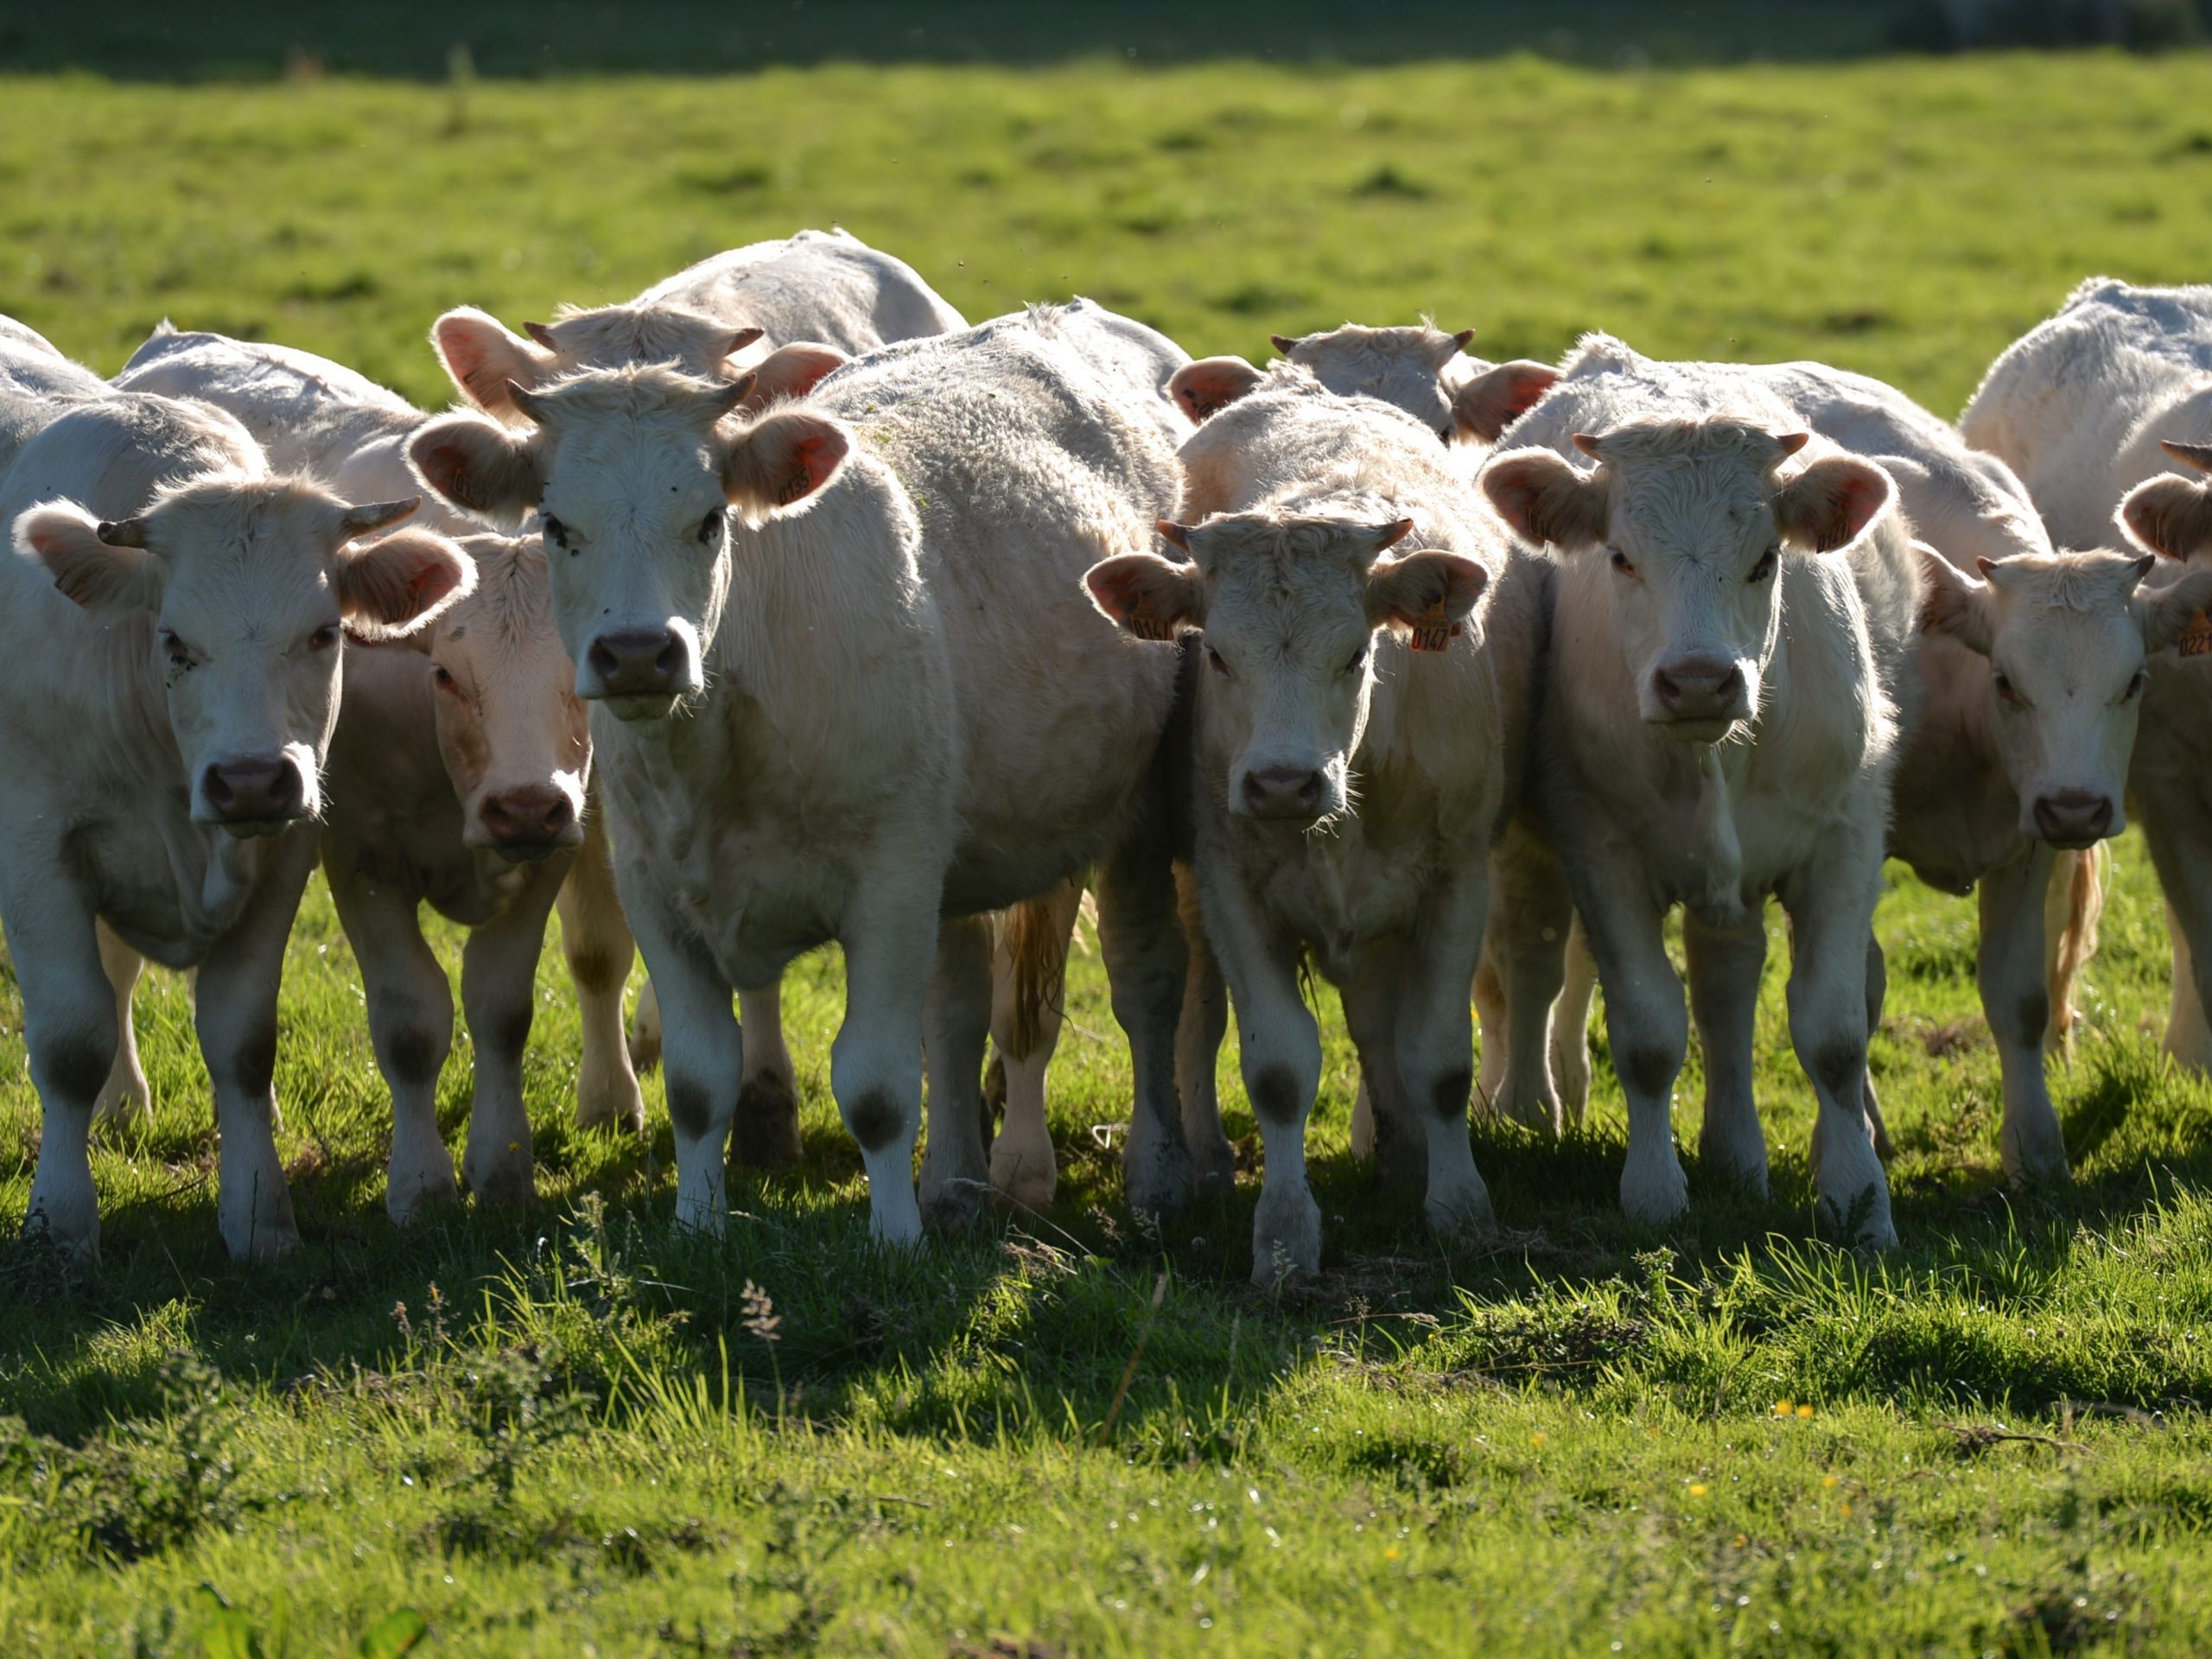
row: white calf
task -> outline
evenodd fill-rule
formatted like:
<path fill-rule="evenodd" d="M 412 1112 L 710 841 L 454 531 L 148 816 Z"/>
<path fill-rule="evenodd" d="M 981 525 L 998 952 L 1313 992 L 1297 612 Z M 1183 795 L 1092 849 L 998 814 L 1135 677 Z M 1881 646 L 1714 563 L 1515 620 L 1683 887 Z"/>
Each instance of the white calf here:
<path fill-rule="evenodd" d="M 535 535 L 521 542 L 478 536 L 464 543 L 484 578 L 472 596 L 405 641 L 358 651 L 352 688 L 328 763 L 334 807 L 322 847 L 325 868 L 368 985 L 372 1032 L 396 1112 L 388 1206 L 397 1220 L 455 1189 L 452 1164 L 435 1127 L 435 1083 L 451 1040 L 450 995 L 416 923 L 421 901 L 477 930 L 464 956 L 463 995 L 478 1060 L 466 1173 L 479 1197 L 526 1198 L 531 1189 L 530 1141 L 519 1092 L 520 1037 L 525 1034 L 544 917 L 557 889 L 564 950 L 583 1012 L 577 1123 L 641 1127 L 643 1105 L 621 1033 L 621 996 L 633 951 L 601 839 L 588 819 L 588 737 L 550 611 L 543 556 Z M 210 403 L 236 416 L 272 455 L 341 491 L 377 496 L 416 489 L 404 448 L 429 416 L 352 370 L 302 351 L 162 327 L 133 355 L 117 384 Z M 827 372 L 800 352 L 775 358 L 753 377 L 783 387 L 794 374 Z M 458 535 L 479 527 L 441 502 L 432 516 Z"/>
<path fill-rule="evenodd" d="M 577 667 L 613 827 L 622 894 L 659 993 L 683 1221 L 719 1230 L 727 1213 L 722 1159 L 745 1058 L 730 988 L 772 982 L 791 956 L 836 938 L 846 949 L 848 1015 L 832 1051 L 832 1090 L 866 1161 L 876 1233 L 911 1240 L 921 1227 L 911 1174 L 925 1033 L 933 1115 L 924 1189 L 934 1211 L 964 1212 L 988 1179 L 980 1134 L 982 1049 L 989 1027 L 990 953 L 980 913 L 1046 891 L 1095 861 L 1116 1014 L 1134 1042 L 1138 1099 L 1125 1165 L 1131 1203 L 1156 1211 L 1180 1203 L 1190 1178 L 1174 1105 L 1172 1039 L 1185 963 L 1154 778 L 1176 675 L 1173 652 L 1131 643 L 1066 596 L 1099 554 L 1140 541 L 1173 501 L 1173 457 L 1045 325 L 1004 323 L 860 361 L 747 427 L 725 424 L 734 392 L 661 367 L 587 372 L 517 398 L 530 430 L 458 415 L 425 429 L 412 456 L 435 488 L 461 476 L 503 503 L 542 505 L 557 619 Z"/>
<path fill-rule="evenodd" d="M 467 588 L 473 569 L 447 540 L 404 531 L 356 548 L 348 544 L 413 510 L 413 500 L 353 508 L 305 480 L 269 477 L 260 452 L 238 422 L 208 407 L 149 396 L 114 394 L 71 408 L 23 446 L 0 496 L 18 558 L 0 561 L 0 909 L 24 1004 L 26 1034 L 45 1123 L 27 1223 L 75 1252 L 97 1253 L 99 1223 L 86 1149 L 93 1108 L 118 1058 L 117 987 L 104 966 L 100 923 L 131 951 L 178 968 L 196 966 L 195 1020 L 215 1092 L 222 1147 L 218 1216 L 235 1256 L 276 1255 L 297 1242 L 288 1191 L 271 1134 L 276 1000 L 284 944 L 315 855 L 322 764 L 339 711 L 341 631 L 405 632 Z"/>
<path fill-rule="evenodd" d="M 1709 1077 L 1701 1148 L 1709 1166 L 1763 1190 L 1767 1154 L 1750 1087 L 1753 1011 L 1764 950 L 1764 899 L 1779 896 L 1796 928 L 1789 999 L 1792 1039 L 1820 1103 L 1812 1151 L 1815 1181 L 1829 1220 L 1876 1246 L 1894 1243 L 1886 1185 L 1864 1105 L 1866 958 L 1884 849 L 1888 787 L 1919 603 L 1917 570 L 1888 475 L 1805 433 L 1790 407 L 1728 365 L 1654 363 L 1599 335 L 1569 359 L 1560 381 L 1515 432 L 1533 446 L 1491 456 L 1481 483 L 1509 524 L 1567 553 L 1552 638 L 1539 794 L 1606 994 L 1612 1051 L 1629 1103 L 1630 1144 L 1621 1193 L 1630 1216 L 1666 1221 L 1684 1210 L 1688 1186 L 1670 1135 L 1670 1094 L 1688 1041 L 1679 985 L 1661 940 L 1664 912 L 1682 903 L 1693 996 Z"/>
<path fill-rule="evenodd" d="M 1305 1177 L 1304 1132 L 1321 1070 L 1319 1035 L 1298 983 L 1303 959 L 1338 985 L 1382 1133 L 1421 1140 L 1429 1222 L 1441 1232 L 1490 1228 L 1492 1211 L 1465 1133 L 1472 1037 L 1466 993 L 1485 932 L 1489 857 L 1519 789 L 1541 627 L 1541 571 L 1467 500 L 1464 478 L 1410 421 L 1369 399 L 1313 398 L 1289 392 L 1252 400 L 1236 418 L 1274 467 L 1259 480 L 1256 507 L 1163 531 L 1192 563 L 1131 553 L 1103 563 L 1087 578 L 1099 607 L 1141 638 L 1197 626 L 1207 665 L 1197 689 L 1194 868 L 1198 899 L 1238 1020 L 1243 1077 L 1266 1143 L 1266 1183 L 1255 1227 L 1253 1277 L 1263 1286 L 1319 1267 L 1321 1217 Z"/>

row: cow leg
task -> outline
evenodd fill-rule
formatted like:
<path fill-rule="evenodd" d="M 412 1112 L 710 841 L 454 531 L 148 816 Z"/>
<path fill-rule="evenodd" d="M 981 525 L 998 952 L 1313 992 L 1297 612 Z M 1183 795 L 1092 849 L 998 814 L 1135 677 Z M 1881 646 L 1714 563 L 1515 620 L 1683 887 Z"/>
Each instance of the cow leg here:
<path fill-rule="evenodd" d="M 1476 862 L 1454 880 L 1432 886 L 1403 959 L 1394 1000 L 1396 1068 L 1406 1108 L 1426 1132 L 1427 1175 L 1426 1213 L 1431 1228 L 1440 1235 L 1486 1234 L 1496 1228 L 1491 1200 L 1471 1157 L 1467 1111 L 1473 1077 L 1474 1030 L 1467 988 L 1476 973 L 1485 931 L 1490 880 L 1486 862 Z"/>
<path fill-rule="evenodd" d="M 2022 856 L 1984 874 L 1980 884 L 1979 982 L 1984 1012 L 1999 1050 L 2004 1102 L 1999 1153 L 2007 1178 L 2015 1182 L 2067 1179 L 2069 1167 L 2063 1133 L 2047 1088 L 2044 1063 L 2050 1007 L 2044 946 L 2044 898 L 2056 855 L 2047 843 L 2037 842 Z"/>
<path fill-rule="evenodd" d="M 285 948 L 317 850 L 315 831 L 303 826 L 291 830 L 269 859 L 237 924 L 216 942 L 199 968 L 194 993 L 196 1034 L 214 1088 L 219 1141 L 218 1216 L 227 1248 L 236 1260 L 270 1260 L 288 1254 L 299 1242 L 287 1180 L 275 1145 L 273 1081 L 277 1035 L 277 1008 Z"/>
<path fill-rule="evenodd" d="M 992 929 L 987 917 L 945 918 L 938 926 L 935 965 L 926 993 L 923 1048 L 927 1077 L 929 1132 L 921 1169 L 920 1201 L 927 1222 L 940 1230 L 957 1230 L 973 1221 L 989 1187 L 989 1171 L 982 1134 L 981 1076 L 992 1016 Z"/>
<path fill-rule="evenodd" d="M 1853 1229 L 1852 1243 L 1881 1249 L 1897 1244 L 1885 1173 L 1877 1154 L 1863 1097 L 1868 1031 L 1866 1016 L 1866 949 L 1879 890 L 1884 833 L 1878 818 L 1872 823 L 1847 823 L 1827 838 L 1812 860 L 1795 871 L 1779 892 L 1793 925 L 1794 951 L 1787 995 L 1792 1045 L 1817 1096 L 1818 1113 L 1811 1141 L 1809 1160 L 1823 1217 L 1830 1227 Z M 2040 949 L 2030 953 L 2040 983 Z M 2031 1044 L 2039 1044 L 2043 1023 L 2039 1017 Z"/>
<path fill-rule="evenodd" d="M 2202 1074 L 2212 1070 L 2212 1026 L 2206 1018 L 2207 999 L 2202 992 L 2189 939 L 2172 904 L 2164 906 L 2165 921 L 2172 951 L 2169 1026 L 2163 1049 L 2182 1067 Z"/>
<path fill-rule="evenodd" d="M 778 1167 L 798 1164 L 803 1154 L 794 1067 L 785 1043 L 781 1021 L 780 981 L 772 981 L 765 987 L 739 989 L 740 1020 L 745 1034 L 746 1074 L 740 1094 L 734 1146 L 734 1156 L 742 1166 Z"/>
<path fill-rule="evenodd" d="M 94 1119 L 128 1130 L 142 1130 L 150 1125 L 154 1109 L 137 1046 L 132 1015 L 132 995 L 143 970 L 143 960 L 103 923 L 98 925 L 97 934 L 104 971 L 113 988 L 118 1037 L 116 1058 L 95 1106 Z"/>
<path fill-rule="evenodd" d="M 1075 877 L 1006 918 L 992 955 L 991 1041 L 1001 1061 L 1006 1090 L 1004 1122 L 989 1153 L 991 1185 L 1020 1207 L 1039 1210 L 1051 1203 L 1056 1186 L 1056 1160 L 1046 1116 L 1046 1074 L 1064 1021 L 1068 945 L 1081 906 L 1083 880 Z"/>
<path fill-rule="evenodd" d="M 575 1118 L 578 1128 L 618 1128 L 636 1133 L 644 1128 L 644 1103 L 623 1032 L 623 994 L 634 952 L 634 944 L 615 890 L 609 852 L 597 813 L 587 818 L 585 842 L 570 866 L 556 897 L 563 954 L 577 995 L 582 1034 Z"/>
<path fill-rule="evenodd" d="M 58 870 L 28 868 L 28 860 L 0 895 L 10 954 L 22 1000 L 30 1073 L 41 1105 L 41 1136 L 24 1227 L 26 1235 L 43 1233 L 61 1250 L 91 1262 L 99 1257 L 100 1225 L 88 1145 L 94 1107 L 114 1062 L 118 1042 L 113 987 L 104 969 L 93 911 Z"/>
<path fill-rule="evenodd" d="M 1378 944 L 1363 953 L 1358 972 L 1338 988 L 1346 1025 L 1355 1046 L 1362 1083 L 1355 1103 L 1355 1129 L 1364 1128 L 1368 1153 L 1381 1165 L 1396 1164 L 1394 1186 L 1403 1188 L 1418 1185 L 1407 1178 L 1408 1166 L 1417 1165 L 1418 1181 L 1426 1181 L 1426 1145 L 1413 1157 L 1411 1148 L 1389 1147 L 1393 1135 L 1404 1139 L 1408 1126 L 1417 1125 L 1418 1113 L 1408 1100 L 1400 1066 L 1396 1037 L 1399 996 L 1404 988 L 1403 950 L 1396 946 Z M 1386 1147 L 1397 1154 L 1392 1160 L 1381 1156 Z"/>
<path fill-rule="evenodd" d="M 1886 963 L 1879 941 L 1869 936 L 1866 960 L 1866 1003 L 1869 1039 L 1881 1029 L 1886 993 Z M 1863 1102 L 1877 1155 L 1886 1164 L 1895 1156 L 1880 1108 L 1870 1065 L 1863 1083 Z"/>
<path fill-rule="evenodd" d="M 648 878 L 617 866 L 618 893 L 657 996 L 665 1088 L 677 1160 L 677 1224 L 719 1236 L 726 1229 L 729 1208 L 727 1191 L 726 1148 L 742 1072 L 744 1041 L 732 1008 L 733 989 L 706 949 Z"/>
<path fill-rule="evenodd" d="M 1564 1127 L 1561 1103 L 1555 1091 L 1547 1039 L 1553 1009 L 1564 983 L 1567 936 L 1572 925 L 1573 907 L 1554 861 L 1522 832 L 1513 832 L 1491 861 L 1491 880 L 1495 885 L 1483 956 L 1473 982 L 1482 1031 L 1479 1108 L 1558 1139 Z"/>
<path fill-rule="evenodd" d="M 630 1023 L 627 1046 L 633 1071 L 639 1076 L 645 1075 L 659 1064 L 662 1048 L 660 1013 L 658 996 L 649 976 L 641 987 Z"/>
<path fill-rule="evenodd" d="M 565 874 L 542 868 L 502 912 L 473 929 L 464 944 L 461 979 L 463 1006 L 474 1051 L 472 1104 L 462 1164 L 463 1182 L 479 1204 L 523 1204 L 534 1196 L 534 1160 L 531 1127 L 523 1093 L 523 1065 L 534 1014 L 536 969 L 543 948 L 546 921 Z"/>
<path fill-rule="evenodd" d="M 1754 911 L 1732 925 L 1713 925 L 1686 912 L 1684 938 L 1692 1013 L 1699 1035 L 1705 1069 L 1705 1101 L 1699 1154 L 1706 1169 L 1764 1198 L 1768 1189 L 1768 1157 L 1753 1089 L 1757 1000 L 1768 945 L 1764 915 Z"/>
<path fill-rule="evenodd" d="M 1687 1050 L 1688 1024 L 1681 985 L 1662 946 L 1662 916 L 1637 872 L 1608 863 L 1592 871 L 1596 882 L 1576 899 L 1605 994 L 1611 1050 L 1627 1102 L 1628 1145 L 1621 1185 L 1623 1211 L 1634 1220 L 1652 1223 L 1672 1221 L 1687 1208 L 1687 1179 L 1673 1141 L 1671 1095 Z"/>
<path fill-rule="evenodd" d="M 453 1005 L 447 974 L 421 933 L 416 902 L 396 890 L 380 887 L 334 861 L 325 869 L 340 923 L 362 976 L 372 1048 L 392 1103 L 392 1137 L 385 1205 L 392 1221 L 404 1226 L 427 1205 L 457 1201 L 460 1194 L 454 1160 L 442 1137 L 437 1118 L 436 1085 L 453 1040 Z"/>
<path fill-rule="evenodd" d="M 1200 884 L 1206 932 L 1227 983 L 1238 1031 L 1242 1078 L 1258 1124 L 1263 1148 L 1262 1190 L 1254 1220 L 1253 1282 L 1272 1291 L 1290 1276 L 1319 1272 L 1321 1230 L 1320 1210 L 1309 1188 L 1305 1148 L 1306 1128 L 1320 1077 L 1322 1056 L 1319 1027 L 1300 992 L 1295 944 L 1268 925 L 1248 891 L 1230 876 Z"/>
<path fill-rule="evenodd" d="M 1192 1156 L 1196 1189 L 1201 1193 L 1224 1194 L 1233 1190 L 1236 1171 L 1235 1149 L 1226 1136 L 1220 1114 L 1217 1074 L 1219 1052 L 1226 1034 L 1230 1010 L 1227 987 L 1205 934 L 1196 882 L 1187 866 L 1177 867 L 1178 906 L 1189 957 L 1176 1038 L 1176 1079 L 1186 1144 Z"/>
<path fill-rule="evenodd" d="M 925 1014 L 938 928 L 935 892 L 886 868 L 859 881 L 843 933 L 848 989 L 847 1013 L 832 1047 L 832 1088 L 843 1121 L 861 1147 L 869 1187 L 871 1230 L 887 1243 L 912 1243 L 923 1230 L 913 1174 L 913 1151 L 919 1128 Z M 980 1150 L 979 1109 L 972 1092 L 965 1096 L 967 1133 Z"/>
<path fill-rule="evenodd" d="M 1096 868 L 1096 880 L 1100 939 L 1116 1018 L 1129 1041 L 1134 1084 L 1133 1109 L 1123 1154 L 1125 1198 L 1133 1209 L 1157 1216 L 1179 1213 L 1191 1197 L 1192 1172 L 1176 1088 L 1177 1036 L 1190 957 L 1179 918 L 1173 862 L 1163 830 L 1149 822 L 1133 830 Z"/>
<path fill-rule="evenodd" d="M 1578 915 L 1567 935 L 1564 983 L 1550 1015 L 1548 1044 L 1554 1081 L 1567 1120 L 1579 1128 L 1586 1121 L 1591 1082 L 1588 1029 L 1599 982 L 1595 960 L 1590 950 L 1586 932 Z"/>

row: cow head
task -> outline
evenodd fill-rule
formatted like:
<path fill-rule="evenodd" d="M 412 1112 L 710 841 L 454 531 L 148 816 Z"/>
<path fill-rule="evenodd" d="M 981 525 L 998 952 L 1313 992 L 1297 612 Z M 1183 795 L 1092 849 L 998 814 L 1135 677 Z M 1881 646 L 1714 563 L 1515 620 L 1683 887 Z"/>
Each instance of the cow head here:
<path fill-rule="evenodd" d="M 1208 751 L 1229 755 L 1225 803 L 1233 814 L 1306 826 L 1348 810 L 1351 803 L 1351 763 L 1365 730 L 1373 682 L 1372 654 L 1377 633 L 1394 628 L 1418 630 L 1416 644 L 1440 650 L 1471 613 L 1489 578 L 1484 565 L 1457 554 L 1428 550 L 1388 555 L 1414 528 L 1408 519 L 1376 524 L 1327 518 L 1283 518 L 1255 513 L 1222 517 L 1191 529 L 1162 522 L 1159 532 L 1191 560 L 1179 564 L 1145 552 L 1119 556 L 1092 568 L 1084 580 L 1096 606 L 1119 625 L 1142 638 L 1165 639 L 1184 626 L 1202 627 L 1208 671 L 1199 715 Z"/>
<path fill-rule="evenodd" d="M 475 535 L 460 543 L 478 573 L 472 592 L 409 639 L 428 659 L 440 749 L 456 796 L 463 805 L 463 842 L 517 861 L 539 859 L 582 843 L 591 749 L 583 706 L 575 693 L 575 672 L 555 625 L 545 556 L 541 538 Z"/>
<path fill-rule="evenodd" d="M 2140 584 L 2158 563 L 2156 555 L 2098 550 L 1977 559 L 1980 580 L 1923 546 L 1918 548 L 1927 582 L 1923 624 L 1988 658 L 1994 735 L 2004 766 L 2020 803 L 2020 833 L 2064 848 L 2081 848 L 2124 830 L 2126 787 L 2151 656 L 2180 644 L 2212 603 L 2212 568 L 2194 569 L 2170 584 L 2147 591 Z M 2171 476 L 2139 486 L 2122 507 L 2121 522 L 2139 541 L 2180 557 L 2212 531 L 2212 521 L 2190 497 L 2200 486 Z"/>
<path fill-rule="evenodd" d="M 728 509 L 758 520 L 805 512 L 842 466 L 852 440 L 838 423 L 802 410 L 779 409 L 747 425 L 734 413 L 753 389 L 749 378 L 714 385 L 658 365 L 581 372 L 537 393 L 517 386 L 511 395 L 529 425 L 521 430 L 462 412 L 428 423 L 410 442 L 410 462 L 430 489 L 463 510 L 515 511 L 539 506 L 556 620 L 575 667 L 575 692 L 628 721 L 664 717 L 704 689 L 706 652 L 720 624 L 730 583 Z"/>
<path fill-rule="evenodd" d="M 1823 556 L 1848 546 L 1895 499 L 1892 482 L 1876 465 L 1831 453 L 1783 475 L 1782 468 L 1808 441 L 1805 433 L 1775 435 L 1739 421 L 1709 420 L 1646 423 L 1573 441 L 1599 466 L 1586 474 L 1549 449 L 1519 449 L 1496 456 L 1481 474 L 1486 496 L 1515 531 L 1575 556 L 1604 558 L 1610 566 L 1612 626 L 1636 683 L 1641 717 L 1681 741 L 1710 744 L 1758 715 L 1764 677 L 1779 636 L 1784 550 Z"/>
<path fill-rule="evenodd" d="M 2170 558 L 2186 561 L 2201 553 L 2212 552 L 2212 489 L 2203 479 L 2167 473 L 2138 484 L 2123 499 L 2116 517 L 2126 533 L 2143 547 Z M 2200 471 L 2212 470 L 2212 446 L 2164 440 L 2160 447 L 2176 461 Z"/>
<path fill-rule="evenodd" d="M 1340 396 L 1367 396 L 1391 404 L 1412 416 L 1450 444 L 1457 438 L 1491 444 L 1516 417 L 1540 399 L 1559 377 L 1556 369 L 1526 360 L 1491 365 L 1461 356 L 1474 331 L 1448 334 L 1432 326 L 1370 327 L 1347 323 L 1337 328 L 1301 337 L 1272 336 L 1272 344 L 1285 359 L 1309 371 L 1324 388 Z"/>
<path fill-rule="evenodd" d="M 470 588 L 474 568 L 445 537 L 408 528 L 355 546 L 356 541 L 413 512 L 416 500 L 351 506 L 304 480 L 218 474 L 192 478 L 162 493 L 139 518 L 102 523 L 72 502 L 48 502 L 16 518 L 12 536 L 19 553 L 42 564 L 62 593 L 94 613 L 150 613 L 155 666 L 166 681 L 169 722 L 190 783 L 192 818 L 242 836 L 271 834 L 321 811 L 319 775 L 339 709 L 342 630 L 372 637 L 405 635 Z"/>
<path fill-rule="evenodd" d="M 528 340 L 516 335 L 486 313 L 468 306 L 441 315 L 432 327 L 431 341 L 461 393 L 474 404 L 503 420 L 523 420 L 508 389 L 512 385 L 530 391 L 576 370 L 662 361 L 708 378 L 735 378 L 764 332 L 759 327 L 738 327 L 688 308 L 666 304 L 637 303 L 564 312 L 553 324 L 525 323 Z"/>

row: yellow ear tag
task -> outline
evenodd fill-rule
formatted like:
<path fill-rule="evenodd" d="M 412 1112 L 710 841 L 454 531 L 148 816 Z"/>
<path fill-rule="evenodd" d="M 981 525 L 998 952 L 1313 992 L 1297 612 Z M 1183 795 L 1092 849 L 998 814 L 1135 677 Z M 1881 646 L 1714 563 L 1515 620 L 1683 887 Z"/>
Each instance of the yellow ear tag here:
<path fill-rule="evenodd" d="M 2212 653 L 2212 614 L 2201 608 L 2193 616 L 2180 637 L 2177 645 L 2178 654 L 2184 658 Z"/>
<path fill-rule="evenodd" d="M 1173 623 L 1134 613 L 1122 624 L 1129 633 L 1139 639 L 1160 642 L 1171 642 L 1176 634 Z"/>
<path fill-rule="evenodd" d="M 1440 652 L 1448 649 L 1448 640 L 1463 632 L 1464 624 L 1446 620 L 1442 601 L 1432 602 L 1410 626 L 1409 647 L 1415 652 Z"/>

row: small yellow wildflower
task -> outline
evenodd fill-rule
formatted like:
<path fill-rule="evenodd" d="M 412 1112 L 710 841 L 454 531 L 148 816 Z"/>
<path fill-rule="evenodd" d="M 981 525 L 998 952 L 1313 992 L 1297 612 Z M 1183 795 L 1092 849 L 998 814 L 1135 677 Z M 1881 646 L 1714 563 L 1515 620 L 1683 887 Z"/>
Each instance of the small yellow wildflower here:
<path fill-rule="evenodd" d="M 1739 1532 L 1733 1537 L 1733 1548 L 1741 1548 L 1747 1547 L 1748 1540 L 1746 1535 Z"/>
<path fill-rule="evenodd" d="M 1831 1473 L 1823 1476 L 1821 1483 L 1824 1488 L 1833 1489 L 1839 1484 L 1839 1477 Z"/>
<path fill-rule="evenodd" d="M 1796 1415 L 1801 1420 L 1811 1420 L 1815 1414 L 1815 1408 L 1809 1404 L 1801 1404 L 1796 1408 Z"/>
<path fill-rule="evenodd" d="M 1386 1560 L 1395 1560 L 1400 1558 L 1402 1553 L 1395 1546 L 1386 1549 L 1385 1553 Z"/>
<path fill-rule="evenodd" d="M 1793 1415 L 1795 1408 L 1794 1403 L 1786 1398 L 1776 1402 L 1772 1411 L 1777 1417 L 1786 1418 Z"/>
<path fill-rule="evenodd" d="M 1541 1431 L 1531 1434 L 1529 1438 L 1531 1446 L 1540 1448 L 1546 1445 L 1548 1441 L 1548 1436 Z"/>
<path fill-rule="evenodd" d="M 1707 1485 L 1702 1483 L 1693 1483 L 1688 1488 L 1689 1494 L 1694 1497 L 1700 1497 L 1707 1495 L 1708 1490 Z"/>
<path fill-rule="evenodd" d="M 1839 1512 L 1842 1516 L 1848 1517 L 1852 1513 L 1852 1505 L 1847 1502 L 1839 1505 Z"/>

